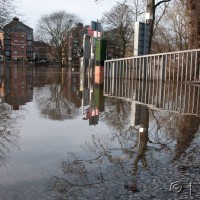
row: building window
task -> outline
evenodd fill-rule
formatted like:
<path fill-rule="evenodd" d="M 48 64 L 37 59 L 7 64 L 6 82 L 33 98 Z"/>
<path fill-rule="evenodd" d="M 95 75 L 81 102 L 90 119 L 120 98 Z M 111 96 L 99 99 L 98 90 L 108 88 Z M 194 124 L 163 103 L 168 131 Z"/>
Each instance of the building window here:
<path fill-rule="evenodd" d="M 24 37 L 23 33 L 22 35 L 21 33 L 21 37 Z"/>
<path fill-rule="evenodd" d="M 10 44 L 10 40 L 4 40 L 5 45 L 6 44 Z"/>
<path fill-rule="evenodd" d="M 17 51 L 15 51 L 14 54 L 17 54 Z"/>
<path fill-rule="evenodd" d="M 27 43 L 28 45 L 32 45 L 33 44 L 32 41 L 28 41 Z"/>
<path fill-rule="evenodd" d="M 22 50 L 24 47 L 25 46 L 21 46 Z"/>
<path fill-rule="evenodd" d="M 11 50 L 11 46 L 6 44 L 4 47 L 5 47 L 5 50 Z"/>
<path fill-rule="evenodd" d="M 5 51 L 5 55 L 8 56 L 10 56 L 10 52 L 9 51 Z"/>
<path fill-rule="evenodd" d="M 19 41 L 15 40 L 13 41 L 16 43 Z"/>
<path fill-rule="evenodd" d="M 14 47 L 15 48 L 17 48 L 16 44 Z"/>
<path fill-rule="evenodd" d="M 27 35 L 27 40 L 33 40 L 33 39 L 32 35 Z"/>
<path fill-rule="evenodd" d="M 21 40 L 21 43 L 24 43 L 24 40 Z"/>
<path fill-rule="evenodd" d="M 30 48 L 28 45 L 27 51 L 32 51 L 33 50 L 31 46 Z"/>

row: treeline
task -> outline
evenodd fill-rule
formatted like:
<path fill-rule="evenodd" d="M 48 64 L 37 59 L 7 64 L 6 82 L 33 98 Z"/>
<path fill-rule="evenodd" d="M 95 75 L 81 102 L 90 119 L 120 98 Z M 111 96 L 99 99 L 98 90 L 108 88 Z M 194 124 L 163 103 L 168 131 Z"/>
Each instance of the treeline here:
<path fill-rule="evenodd" d="M 133 51 L 134 25 L 134 21 L 145 21 L 145 11 L 146 3 L 150 3 L 157 4 L 161 1 L 163 3 L 155 8 L 155 14 L 151 49 L 151 53 L 166 52 L 180 50 L 199 48 L 200 44 L 200 17 L 199 13 L 200 7 L 200 0 L 171 0 L 167 2 L 160 0 L 158 1 L 152 0 L 130 0 L 117 1 L 114 7 L 109 11 L 104 13 L 101 20 L 103 27 L 104 35 L 112 45 L 115 45 L 120 57 L 124 57 L 132 55 Z M 40 17 L 35 34 L 36 38 L 45 42 L 54 47 L 54 52 L 60 59 L 64 49 L 68 50 L 69 42 L 69 32 L 77 23 L 81 21 L 77 15 L 64 11 L 57 11 Z M 14 5 L 11 0 L 0 0 L 0 24 L 3 25 L 14 12 Z M 64 52 L 67 54 L 68 51 Z"/>

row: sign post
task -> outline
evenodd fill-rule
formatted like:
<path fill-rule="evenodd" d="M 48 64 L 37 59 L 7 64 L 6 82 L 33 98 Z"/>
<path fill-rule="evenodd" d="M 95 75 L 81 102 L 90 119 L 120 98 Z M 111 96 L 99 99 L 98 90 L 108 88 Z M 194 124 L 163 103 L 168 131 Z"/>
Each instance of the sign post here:
<path fill-rule="evenodd" d="M 135 26 L 134 43 L 134 56 L 144 55 L 149 53 L 149 46 L 150 32 L 149 25 L 148 25 L 145 23 L 139 22 L 135 22 Z"/>

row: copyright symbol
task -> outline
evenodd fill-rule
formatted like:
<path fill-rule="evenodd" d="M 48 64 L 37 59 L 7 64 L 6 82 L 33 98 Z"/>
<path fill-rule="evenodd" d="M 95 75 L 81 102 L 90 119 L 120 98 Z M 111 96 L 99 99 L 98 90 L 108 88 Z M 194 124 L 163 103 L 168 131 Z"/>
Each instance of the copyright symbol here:
<path fill-rule="evenodd" d="M 177 193 L 181 192 L 181 191 L 183 188 L 182 183 L 179 181 L 174 181 L 176 182 L 172 182 L 170 185 L 170 191 L 174 191 L 175 192 L 176 190 Z"/>

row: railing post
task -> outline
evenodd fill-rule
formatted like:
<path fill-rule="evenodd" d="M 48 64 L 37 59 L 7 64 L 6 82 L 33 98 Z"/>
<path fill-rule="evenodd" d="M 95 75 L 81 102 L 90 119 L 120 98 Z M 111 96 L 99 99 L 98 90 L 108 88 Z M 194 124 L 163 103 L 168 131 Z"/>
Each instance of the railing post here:
<path fill-rule="evenodd" d="M 107 82 L 106 73 L 107 75 L 106 70 L 107 72 L 107 67 L 108 63 L 105 63 L 104 68 L 104 83 L 103 92 L 105 95 L 106 92 Z"/>
<path fill-rule="evenodd" d="M 115 78 L 116 72 L 115 71 L 115 67 L 114 63 L 116 62 L 112 61 L 112 68 L 111 72 L 112 72 L 111 78 L 112 80 L 112 84 L 111 95 L 114 95 L 114 84 L 116 77 Z"/>
<path fill-rule="evenodd" d="M 162 55 L 162 59 L 158 60 L 160 61 L 159 66 L 160 64 L 160 67 L 158 67 L 158 71 L 160 68 L 160 75 L 159 79 L 160 81 L 164 81 L 165 69 L 164 56 L 165 55 Z"/>

